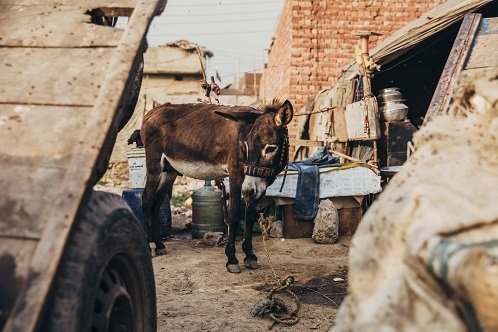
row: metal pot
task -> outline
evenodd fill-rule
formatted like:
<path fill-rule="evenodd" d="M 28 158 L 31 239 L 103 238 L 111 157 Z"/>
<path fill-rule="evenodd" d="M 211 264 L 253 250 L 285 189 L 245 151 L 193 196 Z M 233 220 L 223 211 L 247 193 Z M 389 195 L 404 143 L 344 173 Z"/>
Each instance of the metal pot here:
<path fill-rule="evenodd" d="M 406 99 L 398 99 L 394 100 L 381 100 L 379 103 L 379 107 L 387 107 L 385 106 L 391 107 L 393 105 L 400 104 L 404 104 L 405 100 Z"/>
<path fill-rule="evenodd" d="M 402 95 L 400 92 L 393 91 L 391 92 L 380 94 L 377 97 L 377 99 L 382 102 L 387 102 L 392 101 L 403 100 Z"/>
<path fill-rule="evenodd" d="M 406 119 L 408 111 L 408 107 L 404 104 L 400 102 L 388 102 L 379 108 L 379 111 L 381 119 L 388 122 L 403 121 Z"/>
<path fill-rule="evenodd" d="M 380 89 L 378 93 L 379 95 L 393 93 L 400 93 L 400 88 L 394 87 L 390 87 L 392 88 L 386 88 L 381 90 Z"/>

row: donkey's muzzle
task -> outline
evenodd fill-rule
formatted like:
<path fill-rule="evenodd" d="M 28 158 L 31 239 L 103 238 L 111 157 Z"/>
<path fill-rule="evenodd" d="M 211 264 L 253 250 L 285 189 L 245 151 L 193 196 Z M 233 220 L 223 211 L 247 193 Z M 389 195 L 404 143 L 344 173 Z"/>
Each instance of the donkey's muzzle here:
<path fill-rule="evenodd" d="M 262 197 L 266 191 L 267 185 L 266 179 L 261 177 L 248 176 L 246 175 L 243 183 L 242 184 L 242 197 L 246 203 L 251 203 L 256 201 Z"/>

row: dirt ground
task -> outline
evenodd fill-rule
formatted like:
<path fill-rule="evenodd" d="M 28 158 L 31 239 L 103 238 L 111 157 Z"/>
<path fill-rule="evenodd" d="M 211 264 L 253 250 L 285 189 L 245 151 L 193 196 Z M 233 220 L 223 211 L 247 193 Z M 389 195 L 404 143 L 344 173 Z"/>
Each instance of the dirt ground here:
<path fill-rule="evenodd" d="M 186 238 L 173 238 L 167 241 L 168 255 L 152 258 L 155 271 L 158 313 L 158 331 L 180 330 L 184 331 L 263 331 L 268 329 L 271 320 L 252 317 L 249 312 L 256 302 L 267 295 L 275 281 L 263 247 L 262 238 L 259 234 L 254 239 L 255 251 L 259 259 L 260 268 L 256 271 L 243 268 L 241 274 L 229 274 L 225 268 L 225 255 L 222 247 L 212 247 L 202 244 L 198 241 Z M 332 245 L 318 245 L 311 239 L 271 239 L 266 243 L 271 256 L 271 263 L 277 274 L 282 277 L 293 275 L 296 281 L 291 290 L 296 293 L 302 305 L 298 314 L 299 322 L 291 327 L 276 325 L 272 330 L 299 331 L 328 331 L 333 322 L 338 308 L 346 292 L 347 256 L 350 238 L 346 237 Z M 292 310 L 294 304 L 290 298 L 284 297 L 285 301 Z M 240 251 L 240 241 L 238 257 L 242 261 L 243 255 Z M 333 281 L 340 277 L 343 281 Z"/>
<path fill-rule="evenodd" d="M 274 276 L 268 260 L 261 235 L 255 234 L 253 239 L 254 251 L 258 257 L 259 269 L 250 271 L 243 266 L 244 255 L 241 249 L 241 242 L 237 240 L 237 255 L 242 267 L 242 274 L 229 274 L 225 267 L 226 258 L 223 247 L 204 245 L 200 240 L 192 239 L 186 224 L 191 221 L 188 208 L 173 209 L 172 236 L 165 241 L 168 251 L 168 255 L 153 257 L 153 262 L 156 284 L 158 319 L 158 331 L 263 331 L 268 330 L 271 320 L 251 316 L 250 311 L 257 301 L 268 295 L 275 282 Z M 278 324 L 273 327 L 273 331 L 328 331 L 332 325 L 338 308 L 346 292 L 347 284 L 347 254 L 351 237 L 341 237 L 337 243 L 327 245 L 315 243 L 311 238 L 299 239 L 288 239 L 272 238 L 265 241 L 271 257 L 271 263 L 277 275 L 283 278 L 290 275 L 294 276 L 296 282 L 289 288 L 298 296 L 301 306 L 298 315 L 299 321 L 296 325 L 289 327 Z M 282 296 L 290 310 L 294 310 L 294 303 L 290 297 Z M 109 191 L 120 194 L 120 188 L 99 187 L 95 189 Z M 183 190 L 180 185 L 176 190 Z"/>

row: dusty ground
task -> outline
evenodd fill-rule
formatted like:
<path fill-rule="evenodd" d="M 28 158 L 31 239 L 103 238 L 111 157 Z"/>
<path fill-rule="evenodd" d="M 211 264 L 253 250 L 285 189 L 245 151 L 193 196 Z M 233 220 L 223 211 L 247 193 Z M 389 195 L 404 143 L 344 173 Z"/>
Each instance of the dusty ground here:
<path fill-rule="evenodd" d="M 249 312 L 256 302 L 267 295 L 275 281 L 263 244 L 261 235 L 255 235 L 253 242 L 260 266 L 259 270 L 249 270 L 243 267 L 241 274 L 229 274 L 225 267 L 226 258 L 223 247 L 210 247 L 191 237 L 185 226 L 190 220 L 188 208 L 181 209 L 174 209 L 172 237 L 165 241 L 168 251 L 167 255 L 153 258 L 156 283 L 158 320 L 158 331 L 267 331 L 271 320 L 252 317 Z M 332 326 L 337 310 L 346 292 L 347 280 L 347 254 L 351 237 L 341 237 L 338 243 L 330 245 L 318 245 L 311 239 L 270 239 L 265 242 L 271 257 L 271 264 L 279 277 L 294 276 L 296 281 L 290 289 L 297 294 L 302 305 L 298 314 L 299 322 L 291 327 L 276 325 L 272 330 L 279 331 L 327 331 Z M 192 184 L 181 183 L 175 188 L 178 193 L 184 190 L 192 190 Z M 121 188 L 99 186 L 95 189 L 109 191 L 120 194 Z M 242 264 L 243 256 L 239 240 L 237 243 L 238 257 Z M 293 309 L 293 303 L 290 298 L 284 297 L 285 302 Z M 333 278 L 341 278 L 336 282 Z"/>
<path fill-rule="evenodd" d="M 243 269 L 241 274 L 226 273 L 224 249 L 220 247 L 210 247 L 191 239 L 179 238 L 166 241 L 169 255 L 152 258 L 155 271 L 158 308 L 158 331 L 180 330 L 184 331 L 263 331 L 268 329 L 270 320 L 252 317 L 250 313 L 251 308 L 258 300 L 267 295 L 275 281 L 263 247 L 262 237 L 258 235 L 254 239 L 255 251 L 259 257 L 260 268 L 256 270 Z M 300 319 L 297 325 L 290 327 L 277 325 L 272 330 L 299 331 L 327 331 L 333 322 L 337 309 L 346 291 L 347 260 L 346 255 L 349 245 L 350 238 L 341 238 L 339 243 L 331 245 L 318 245 L 310 239 L 271 239 L 266 243 L 271 255 L 271 262 L 277 274 L 282 277 L 293 275 L 297 281 L 291 289 L 298 295 L 302 305 L 298 315 Z M 285 298 L 286 304 L 294 305 L 290 298 Z M 239 251 L 238 257 L 241 261 L 244 255 Z M 337 277 L 345 281 L 332 281 Z"/>

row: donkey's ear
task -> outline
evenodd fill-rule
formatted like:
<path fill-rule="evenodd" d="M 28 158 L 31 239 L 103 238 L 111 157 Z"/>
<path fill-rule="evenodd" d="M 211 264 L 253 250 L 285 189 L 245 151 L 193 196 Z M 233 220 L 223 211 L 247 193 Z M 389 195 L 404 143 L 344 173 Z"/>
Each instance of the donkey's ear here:
<path fill-rule="evenodd" d="M 233 121 L 239 121 L 252 123 L 256 121 L 256 120 L 262 113 L 258 111 L 252 110 L 248 110 L 250 111 L 215 111 L 215 115 L 216 114 Z"/>
<path fill-rule="evenodd" d="M 284 126 L 290 123 L 293 117 L 293 107 L 290 101 L 286 100 L 280 107 L 277 112 L 274 119 L 277 126 L 280 127 Z"/>

